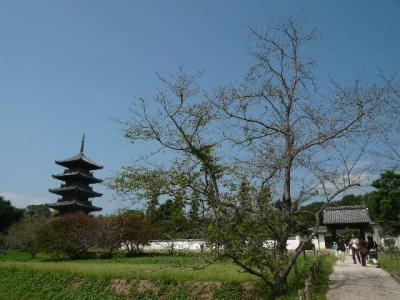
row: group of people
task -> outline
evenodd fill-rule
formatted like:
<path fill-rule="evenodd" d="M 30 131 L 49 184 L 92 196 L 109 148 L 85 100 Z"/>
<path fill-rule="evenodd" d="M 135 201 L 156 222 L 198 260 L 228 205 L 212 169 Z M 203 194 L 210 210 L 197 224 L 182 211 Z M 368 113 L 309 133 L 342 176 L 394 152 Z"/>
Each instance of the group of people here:
<path fill-rule="evenodd" d="M 375 254 L 377 259 L 377 244 L 373 240 L 371 236 L 368 237 L 368 241 L 362 238 L 358 238 L 357 236 L 353 234 L 350 240 L 347 245 L 346 243 L 341 235 L 337 235 L 337 242 L 334 242 L 332 248 L 335 253 L 339 258 L 341 262 L 344 262 L 346 253 L 351 251 L 354 265 L 358 261 L 362 266 L 366 266 L 367 258 L 372 259 L 373 254 L 374 256 Z"/>

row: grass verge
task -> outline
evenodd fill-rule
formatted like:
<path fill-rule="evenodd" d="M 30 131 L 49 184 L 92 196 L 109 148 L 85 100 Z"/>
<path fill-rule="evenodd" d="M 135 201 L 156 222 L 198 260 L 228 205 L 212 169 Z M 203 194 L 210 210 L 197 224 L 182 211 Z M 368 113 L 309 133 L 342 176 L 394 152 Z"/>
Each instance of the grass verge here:
<path fill-rule="evenodd" d="M 318 272 L 315 284 L 313 286 L 313 299 L 319 300 L 325 299 L 325 295 L 328 289 L 329 285 L 329 275 L 332 273 L 334 265 L 337 260 L 335 256 L 329 255 L 325 255 L 321 262 Z M 293 300 L 298 299 L 298 290 L 304 288 L 304 284 L 307 272 L 307 271 L 312 263 L 312 261 L 309 261 L 306 266 L 299 267 L 297 275 L 293 268 L 290 274 L 288 280 L 289 288 L 290 288 L 286 295 L 279 298 L 279 300 Z"/>
<path fill-rule="evenodd" d="M 393 277 L 397 280 L 400 281 L 400 251 L 396 251 L 392 252 L 388 252 L 382 253 L 379 257 L 378 262 L 378 266 L 384 269 L 394 276 Z"/>

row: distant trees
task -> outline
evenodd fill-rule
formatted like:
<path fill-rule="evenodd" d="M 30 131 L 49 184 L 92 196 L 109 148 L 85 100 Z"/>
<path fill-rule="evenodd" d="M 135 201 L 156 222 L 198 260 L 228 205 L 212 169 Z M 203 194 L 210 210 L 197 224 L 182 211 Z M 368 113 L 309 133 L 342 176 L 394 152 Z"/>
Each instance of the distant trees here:
<path fill-rule="evenodd" d="M 348 206 L 365 205 L 365 196 L 363 195 L 356 195 L 350 194 L 342 197 L 342 199 L 337 201 L 332 202 L 331 206 L 337 207 L 338 206 Z"/>
<path fill-rule="evenodd" d="M 42 216 L 49 217 L 51 214 L 51 212 L 49 208 L 44 205 L 28 205 L 23 211 L 24 217 L 33 217 Z"/>
<path fill-rule="evenodd" d="M 122 212 L 115 215 L 95 217 L 81 213 L 68 214 L 57 217 L 48 214 L 39 207 L 29 210 L 36 212 L 26 214 L 20 222 L 13 224 L 10 228 L 8 233 L 4 238 L 4 244 L 7 248 L 19 250 L 30 253 L 33 257 L 40 251 L 48 253 L 57 257 L 67 256 L 74 259 L 85 257 L 91 253 L 95 253 L 98 258 L 107 258 L 112 256 L 115 251 L 125 248 L 129 256 L 140 254 L 141 247 L 148 244 L 153 237 L 154 230 L 154 226 L 142 212 Z"/>
<path fill-rule="evenodd" d="M 12 206 L 11 202 L 7 200 L 2 196 L 0 196 L 0 233 L 4 234 L 13 223 L 18 221 L 22 218 L 23 214 L 23 210 L 21 209 L 16 208 Z"/>

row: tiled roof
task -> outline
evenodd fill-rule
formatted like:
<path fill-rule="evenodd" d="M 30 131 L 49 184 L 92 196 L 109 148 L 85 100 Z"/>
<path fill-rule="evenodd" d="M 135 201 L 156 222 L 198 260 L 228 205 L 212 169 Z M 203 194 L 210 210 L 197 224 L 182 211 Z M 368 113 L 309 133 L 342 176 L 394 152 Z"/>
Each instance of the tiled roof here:
<path fill-rule="evenodd" d="M 62 160 L 55 160 L 56 164 L 63 166 L 68 167 L 72 164 L 76 163 L 80 163 L 82 162 L 89 166 L 90 168 L 94 170 L 101 169 L 104 167 L 100 165 L 99 165 L 87 157 L 82 153 L 82 152 L 78 154 L 69 158 Z"/>
<path fill-rule="evenodd" d="M 57 179 L 65 181 L 65 179 L 71 178 L 75 178 L 77 177 L 82 179 L 88 182 L 93 183 L 101 183 L 102 181 L 101 179 L 95 178 L 92 174 L 79 171 L 68 171 L 61 174 L 52 175 L 52 177 Z"/>
<path fill-rule="evenodd" d="M 371 223 L 371 220 L 368 213 L 368 209 L 364 206 L 360 205 L 361 206 L 350 206 L 330 207 L 326 208 L 323 212 L 323 225 L 332 224 L 343 224 L 366 223 Z"/>
<path fill-rule="evenodd" d="M 92 211 L 100 211 L 103 209 L 95 206 L 94 206 L 90 203 L 83 203 L 79 201 L 73 200 L 71 201 L 58 201 L 54 203 L 48 204 L 46 204 L 46 206 L 54 209 L 57 209 L 61 207 L 75 206 L 78 207 L 89 209 Z"/>
<path fill-rule="evenodd" d="M 72 185 L 64 185 L 59 188 L 49 189 L 50 192 L 55 194 L 62 195 L 69 193 L 72 191 L 76 192 L 80 192 L 86 194 L 90 197 L 98 197 L 102 196 L 102 194 L 94 191 L 89 187 L 84 186 Z"/>

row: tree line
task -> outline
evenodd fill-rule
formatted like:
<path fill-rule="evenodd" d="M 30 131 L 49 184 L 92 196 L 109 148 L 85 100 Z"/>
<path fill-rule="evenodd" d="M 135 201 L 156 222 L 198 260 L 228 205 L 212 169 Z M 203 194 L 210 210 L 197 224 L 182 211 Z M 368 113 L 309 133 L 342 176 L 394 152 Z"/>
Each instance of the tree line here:
<path fill-rule="evenodd" d="M 43 205 L 31 205 L 24 209 L 19 209 L 12 206 L 10 202 L 0 197 L 0 247 L 28 251 L 33 257 L 39 252 L 45 252 L 58 257 L 65 256 L 72 258 L 78 258 L 88 256 L 90 252 L 95 253 L 97 257 L 102 258 L 111 257 L 116 250 L 125 249 L 126 255 L 131 256 L 141 254 L 142 247 L 149 244 L 150 240 L 157 239 L 196 239 L 203 238 L 205 222 L 200 215 L 199 208 L 195 205 L 187 210 L 181 198 L 169 199 L 160 204 L 156 201 L 152 202 L 145 211 L 133 210 L 122 210 L 114 214 L 106 216 L 89 216 L 82 213 L 70 214 L 59 216 Z"/>

